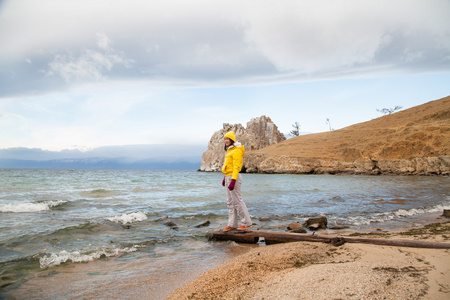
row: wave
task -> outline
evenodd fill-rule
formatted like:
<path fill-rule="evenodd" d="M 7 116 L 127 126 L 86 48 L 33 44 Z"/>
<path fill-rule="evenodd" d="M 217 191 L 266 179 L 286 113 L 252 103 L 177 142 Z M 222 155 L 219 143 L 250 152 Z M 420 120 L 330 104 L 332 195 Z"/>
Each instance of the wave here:
<path fill-rule="evenodd" d="M 133 246 L 131 247 L 119 248 L 105 249 L 101 249 L 97 251 L 87 254 L 83 254 L 77 251 L 72 252 L 68 252 L 64 250 L 58 253 L 53 253 L 47 256 L 47 255 L 39 259 L 40 268 L 47 268 L 56 266 L 69 261 L 75 263 L 89 262 L 102 257 L 107 257 L 118 256 L 119 254 L 130 253 L 137 251 L 137 246 Z"/>
<path fill-rule="evenodd" d="M 381 223 L 394 220 L 401 218 L 411 217 L 423 214 L 441 212 L 445 209 L 450 209 L 450 203 L 442 204 L 431 207 L 414 208 L 406 210 L 407 209 L 400 209 L 395 211 L 379 213 L 376 213 L 370 216 L 362 217 L 363 216 L 351 217 L 347 219 L 354 225 L 368 225 L 374 223 Z"/>
<path fill-rule="evenodd" d="M 67 201 L 61 200 L 56 200 L 51 201 L 34 202 L 20 203 L 14 203 L 0 204 L 0 212 L 21 213 L 35 212 L 44 211 L 50 210 L 51 208 L 59 206 L 63 204 L 67 203 Z"/>
<path fill-rule="evenodd" d="M 147 217 L 146 213 L 141 211 L 142 212 L 136 212 L 128 214 L 124 214 L 120 216 L 116 216 L 108 218 L 105 219 L 107 220 L 115 223 L 119 223 L 123 225 L 130 223 L 130 224 L 134 222 L 138 222 L 142 221 L 147 220 L 148 217 Z"/>

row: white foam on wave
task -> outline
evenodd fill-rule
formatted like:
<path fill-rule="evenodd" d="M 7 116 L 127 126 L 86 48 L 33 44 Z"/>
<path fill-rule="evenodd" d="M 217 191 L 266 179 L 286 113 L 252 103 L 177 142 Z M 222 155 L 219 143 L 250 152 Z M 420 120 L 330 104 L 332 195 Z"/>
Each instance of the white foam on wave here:
<path fill-rule="evenodd" d="M 142 221 L 147 220 L 147 216 L 145 212 L 134 212 L 136 213 L 124 214 L 120 216 L 116 216 L 109 218 L 105 218 L 108 220 L 112 222 L 119 223 L 124 225 L 130 223 Z"/>
<path fill-rule="evenodd" d="M 415 208 L 406 210 L 402 209 L 396 211 L 379 213 L 374 214 L 369 217 L 364 217 L 360 216 L 351 218 L 349 218 L 351 223 L 355 225 L 368 225 L 372 223 L 380 223 L 390 221 L 401 218 L 416 216 L 422 214 L 441 212 L 445 209 L 450 209 L 450 203 L 445 204 L 437 205 L 433 207 L 423 208 Z"/>
<path fill-rule="evenodd" d="M 137 251 L 137 246 L 121 248 L 105 249 L 101 249 L 95 252 L 88 254 L 83 254 L 77 251 L 72 252 L 62 251 L 58 253 L 53 253 L 47 256 L 47 255 L 39 259 L 40 268 L 47 268 L 56 266 L 69 261 L 75 263 L 79 263 L 92 261 L 101 257 L 109 257 L 116 256 L 123 253 L 129 253 Z"/>
<path fill-rule="evenodd" d="M 67 203 L 67 201 L 62 200 L 58 200 L 56 201 L 31 202 L 23 203 L 14 203 L 0 204 L 0 212 L 25 213 L 28 212 L 36 212 L 49 210 L 53 207 L 55 207 L 65 203 Z"/>

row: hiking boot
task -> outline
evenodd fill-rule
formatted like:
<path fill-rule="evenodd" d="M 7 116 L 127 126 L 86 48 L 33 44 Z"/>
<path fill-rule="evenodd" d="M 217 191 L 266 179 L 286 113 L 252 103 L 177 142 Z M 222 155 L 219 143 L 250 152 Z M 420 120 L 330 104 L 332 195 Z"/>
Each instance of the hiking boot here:
<path fill-rule="evenodd" d="M 253 226 L 251 225 L 247 226 L 242 225 L 236 229 L 239 230 L 246 230 L 251 228 Z"/>
<path fill-rule="evenodd" d="M 236 230 L 237 229 L 229 226 L 227 226 L 222 230 L 225 232 L 232 230 Z"/>

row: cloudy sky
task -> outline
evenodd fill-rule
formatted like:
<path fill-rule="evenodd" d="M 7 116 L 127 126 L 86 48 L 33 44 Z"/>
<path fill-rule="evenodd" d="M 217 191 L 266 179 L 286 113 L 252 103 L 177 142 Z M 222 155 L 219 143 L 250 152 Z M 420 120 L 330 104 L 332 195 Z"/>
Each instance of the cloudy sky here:
<path fill-rule="evenodd" d="M 64 149 L 87 149 L 111 145 L 163 144 L 206 145 L 213 133 L 222 127 L 222 123 L 247 123 L 251 118 L 263 115 L 270 116 L 283 133 L 288 133 L 296 120 L 301 124 L 301 131 L 313 133 L 327 131 L 330 127 L 337 129 L 378 117 L 377 109 L 401 106 L 405 109 L 450 95 L 450 0 L 349 1 L 287 0 L 280 1 L 150 0 L 2 0 L 0 4 L 0 148 L 25 147 L 58 151 Z"/>

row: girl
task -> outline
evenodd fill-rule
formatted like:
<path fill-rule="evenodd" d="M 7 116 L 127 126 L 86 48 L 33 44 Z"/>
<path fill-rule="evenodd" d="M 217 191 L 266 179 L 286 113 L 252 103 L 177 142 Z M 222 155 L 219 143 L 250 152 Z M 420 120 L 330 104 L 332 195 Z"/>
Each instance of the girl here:
<path fill-rule="evenodd" d="M 222 231 L 229 231 L 234 229 L 245 230 L 252 227 L 252 222 L 247 208 L 241 196 L 241 191 L 242 177 L 240 173 L 243 163 L 243 157 L 245 154 L 244 146 L 237 142 L 233 130 L 226 133 L 224 138 L 225 142 L 225 150 L 227 151 L 222 171 L 225 175 L 222 184 L 226 188 L 227 202 L 227 206 L 229 210 L 229 215 L 228 224 Z M 238 215 L 242 224 L 239 228 L 238 226 Z"/>

